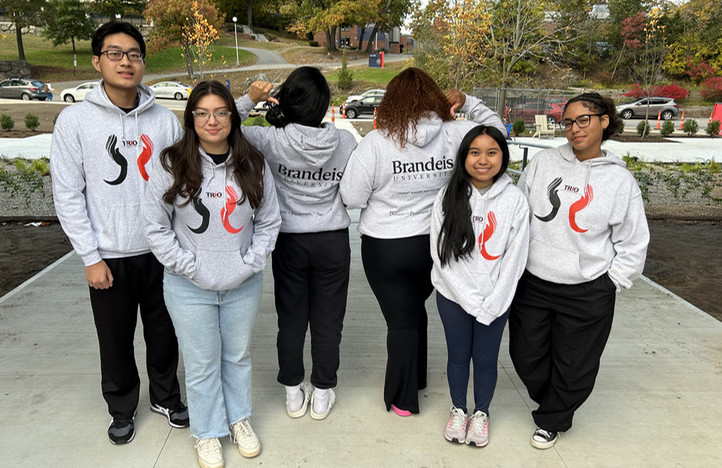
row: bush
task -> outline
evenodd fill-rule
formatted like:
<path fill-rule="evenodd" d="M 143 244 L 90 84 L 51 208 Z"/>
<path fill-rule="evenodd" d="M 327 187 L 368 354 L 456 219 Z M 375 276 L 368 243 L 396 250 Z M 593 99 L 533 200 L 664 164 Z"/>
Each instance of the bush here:
<path fill-rule="evenodd" d="M 15 124 L 14 120 L 10 115 L 6 114 L 2 114 L 1 116 L 0 114 L 0 127 L 5 130 L 9 130 L 13 129 Z"/>
<path fill-rule="evenodd" d="M 640 136 L 644 136 L 642 137 L 649 135 L 650 131 L 650 126 L 648 121 L 644 120 L 639 122 L 636 128 L 637 134 Z"/>
<path fill-rule="evenodd" d="M 697 133 L 699 129 L 699 126 L 696 120 L 692 119 L 689 119 L 684 122 L 683 127 L 683 131 L 688 135 L 692 135 Z"/>
<path fill-rule="evenodd" d="M 665 120 L 661 127 L 661 132 L 662 136 L 667 136 L 671 135 L 674 131 L 675 129 L 675 125 L 672 120 Z"/>
<path fill-rule="evenodd" d="M 651 96 L 667 97 L 675 99 L 675 101 L 681 101 L 687 98 L 689 94 L 689 90 L 676 84 L 672 84 L 670 85 L 659 85 L 653 86 L 650 90 Z M 624 96 L 639 99 L 647 96 L 648 94 L 646 89 L 640 87 L 639 84 L 635 83 L 630 91 L 624 94 Z"/>
<path fill-rule="evenodd" d="M 318 47 L 319 45 L 320 44 L 316 41 L 313 41 L 313 40 L 309 42 L 309 46 L 314 47 Z"/>
<path fill-rule="evenodd" d="M 711 136 L 715 136 L 719 135 L 720 131 L 720 121 L 718 120 L 712 120 L 708 125 L 705 130 L 707 134 Z"/>
<path fill-rule="evenodd" d="M 512 132 L 514 136 L 518 136 L 524 133 L 526 129 L 525 123 L 523 119 L 519 118 L 513 122 L 512 127 Z"/>
<path fill-rule="evenodd" d="M 704 99 L 710 101 L 718 101 L 722 100 L 722 77 L 715 77 L 704 81 L 702 84 L 701 94 Z"/>
<path fill-rule="evenodd" d="M 347 90 L 352 88 L 353 82 L 353 72 L 348 69 L 347 64 L 347 60 L 346 51 L 344 50 L 342 54 L 342 59 L 341 68 L 338 74 L 338 85 L 339 89 L 343 90 Z"/>
<path fill-rule="evenodd" d="M 25 117 L 25 125 L 29 130 L 33 131 L 38 128 L 40 124 L 38 116 L 34 114 L 30 113 L 28 113 Z"/>

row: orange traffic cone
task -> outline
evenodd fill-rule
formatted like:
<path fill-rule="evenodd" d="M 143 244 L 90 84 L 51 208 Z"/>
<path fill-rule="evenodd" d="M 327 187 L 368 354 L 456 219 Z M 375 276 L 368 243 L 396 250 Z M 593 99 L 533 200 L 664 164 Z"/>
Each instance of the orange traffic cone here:
<path fill-rule="evenodd" d="M 714 109 L 710 114 L 709 120 L 708 121 L 708 125 L 711 124 L 714 111 Z"/>
<path fill-rule="evenodd" d="M 345 104 L 344 102 L 343 107 L 342 118 L 345 119 L 346 119 L 346 111 Z"/>
<path fill-rule="evenodd" d="M 331 107 L 331 122 L 334 123 L 335 123 L 335 112 L 333 104 Z"/>
<path fill-rule="evenodd" d="M 374 109 L 373 127 L 374 130 L 378 129 L 377 128 L 377 112 L 375 107 Z"/>
<path fill-rule="evenodd" d="M 658 130 L 660 130 L 661 126 L 660 124 L 661 122 L 661 109 L 658 113 L 658 116 L 656 128 Z"/>
<path fill-rule="evenodd" d="M 683 130 L 684 116 L 684 110 L 682 110 L 681 119 L 679 130 Z"/>

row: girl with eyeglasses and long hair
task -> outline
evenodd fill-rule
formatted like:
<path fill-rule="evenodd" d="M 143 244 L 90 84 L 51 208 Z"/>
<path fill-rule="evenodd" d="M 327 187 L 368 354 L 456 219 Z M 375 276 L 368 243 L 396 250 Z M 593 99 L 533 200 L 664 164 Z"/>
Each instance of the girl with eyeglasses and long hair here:
<path fill-rule="evenodd" d="M 530 443 L 538 449 L 549 449 L 557 442 L 560 433 L 571 429 L 574 413 L 591 394 L 600 365 L 600 359 L 611 330 L 616 292 L 629 287 L 643 272 L 649 235 L 641 193 L 634 178 L 620 158 L 602 148 L 602 143 L 615 133 L 621 123 L 612 100 L 595 93 L 585 93 L 570 99 L 565 106 L 562 124 L 568 143 L 536 154 L 523 172 L 518 185 L 527 197 L 530 205 L 530 243 L 527 266 L 516 290 L 509 317 L 510 353 L 516 370 L 538 408 L 531 413 L 537 426 Z"/>
<path fill-rule="evenodd" d="M 452 175 L 446 188 L 439 192 L 433 207 L 430 236 L 431 254 L 434 261 L 431 278 L 436 291 L 437 306 L 445 332 L 448 353 L 447 374 L 452 404 L 449 420 L 444 434 L 447 441 L 482 447 L 489 443 L 489 408 L 497 382 L 497 362 L 502 335 L 508 316 L 508 311 L 517 283 L 526 263 L 528 247 L 528 205 L 524 196 L 505 172 L 509 162 L 509 150 L 504 135 L 494 127 L 476 126 L 463 138 L 458 151 Z M 467 390 L 470 373 L 469 361 L 473 362 L 473 381 L 474 403 L 473 411 L 467 412 Z"/>
<path fill-rule="evenodd" d="M 240 121 L 232 95 L 221 82 L 200 82 L 191 94 L 184 113 L 185 132 L 181 140 L 164 150 L 153 168 L 145 204 L 146 234 L 152 251 L 165 267 L 164 294 L 184 359 L 191 434 L 195 438 L 199 464 L 203 467 L 222 467 L 224 462 L 219 437 L 229 435 L 243 457 L 254 457 L 260 453 L 261 445 L 250 424 L 249 418 L 252 413 L 250 339 L 261 298 L 263 269 L 275 243 L 281 221 L 273 179 L 261 153 L 244 138 L 240 130 Z"/>

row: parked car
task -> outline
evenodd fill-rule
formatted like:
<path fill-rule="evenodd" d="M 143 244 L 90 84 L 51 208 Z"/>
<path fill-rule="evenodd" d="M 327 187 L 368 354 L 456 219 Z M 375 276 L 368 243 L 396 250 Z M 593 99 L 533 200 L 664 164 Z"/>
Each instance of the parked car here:
<path fill-rule="evenodd" d="M 661 97 L 650 97 L 641 99 L 630 103 L 617 105 L 616 108 L 617 113 L 624 119 L 630 119 L 634 117 L 639 117 L 643 118 L 647 112 L 647 105 L 649 101 L 649 117 L 660 115 L 662 120 L 669 120 L 678 115 L 679 111 L 678 105 L 673 98 Z"/>
<path fill-rule="evenodd" d="M 47 100 L 47 94 L 44 90 L 44 84 L 40 81 L 29 78 L 10 78 L 0 82 L 0 98 L 18 98 L 26 101 L 34 99 L 41 100 Z"/>
<path fill-rule="evenodd" d="M 562 98 L 551 98 L 549 99 L 536 99 L 524 101 L 517 105 L 512 105 L 508 116 L 509 122 L 513 122 L 518 119 L 523 119 L 526 125 L 534 125 L 536 115 L 546 115 L 549 125 L 554 126 L 561 120 L 567 100 Z"/>
<path fill-rule="evenodd" d="M 65 89 L 61 91 L 60 96 L 61 100 L 65 102 L 72 103 L 77 101 L 81 101 L 85 100 L 86 95 L 99 83 L 96 81 L 94 82 L 89 82 L 83 83 L 73 88 Z"/>
<path fill-rule="evenodd" d="M 363 114 L 373 114 L 375 109 L 378 107 L 384 96 L 372 95 L 345 104 L 345 114 L 347 118 L 354 119 Z"/>
<path fill-rule="evenodd" d="M 180 100 L 187 99 L 192 90 L 191 86 L 181 83 L 173 81 L 161 81 L 150 86 L 157 98 L 164 98 Z"/>
<path fill-rule="evenodd" d="M 386 91 L 385 89 L 372 89 L 366 91 L 360 95 L 356 95 L 348 96 L 345 102 L 347 104 L 351 102 L 360 100 L 366 97 L 374 96 L 378 96 L 383 97 Z"/>

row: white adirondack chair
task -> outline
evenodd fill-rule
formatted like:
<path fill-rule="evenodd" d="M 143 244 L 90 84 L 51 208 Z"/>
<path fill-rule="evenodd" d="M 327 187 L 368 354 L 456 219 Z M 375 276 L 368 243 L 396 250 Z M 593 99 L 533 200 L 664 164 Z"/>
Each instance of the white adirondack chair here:
<path fill-rule="evenodd" d="M 535 125 L 536 131 L 533 136 L 534 137 L 543 138 L 548 136 L 553 138 L 555 135 L 555 129 L 553 125 L 549 125 L 548 118 L 544 115 L 535 115 Z"/>

